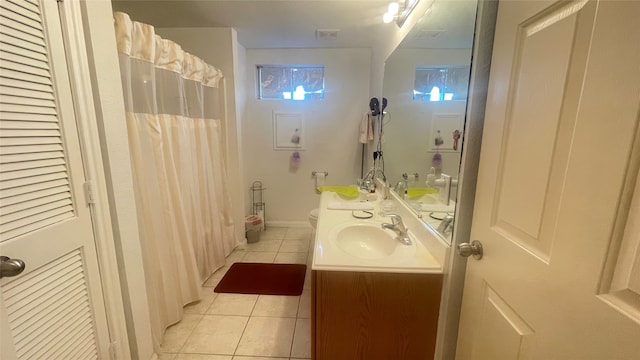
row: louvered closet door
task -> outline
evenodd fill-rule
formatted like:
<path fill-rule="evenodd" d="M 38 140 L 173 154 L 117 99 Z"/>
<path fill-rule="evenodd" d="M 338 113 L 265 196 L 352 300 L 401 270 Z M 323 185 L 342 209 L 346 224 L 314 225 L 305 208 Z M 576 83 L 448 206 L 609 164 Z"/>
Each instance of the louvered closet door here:
<path fill-rule="evenodd" d="M 0 0 L 0 255 L 21 259 L 26 263 L 26 270 L 19 276 L 1 278 L 0 333 L 3 359 L 87 359 L 108 358 L 109 339 L 90 214 L 83 195 L 84 175 L 57 5 L 56 0 Z"/>

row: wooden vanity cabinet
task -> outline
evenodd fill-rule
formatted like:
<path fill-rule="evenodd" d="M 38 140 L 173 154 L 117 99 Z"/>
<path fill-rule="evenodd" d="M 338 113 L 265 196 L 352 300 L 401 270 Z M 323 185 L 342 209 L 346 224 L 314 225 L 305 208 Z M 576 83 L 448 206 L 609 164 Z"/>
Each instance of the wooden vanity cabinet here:
<path fill-rule="evenodd" d="M 311 336 L 312 360 L 412 360 L 433 359 L 434 355 L 442 281 L 442 274 L 415 274 L 337 271 L 314 271 L 312 273 L 312 313 Z"/>

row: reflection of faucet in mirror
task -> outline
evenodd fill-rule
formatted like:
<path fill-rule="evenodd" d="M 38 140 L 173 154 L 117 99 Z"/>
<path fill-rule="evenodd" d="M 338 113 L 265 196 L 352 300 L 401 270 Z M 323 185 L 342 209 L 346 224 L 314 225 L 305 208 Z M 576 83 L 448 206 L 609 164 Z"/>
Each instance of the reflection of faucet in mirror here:
<path fill-rule="evenodd" d="M 403 199 L 405 199 L 410 184 L 414 184 L 418 179 L 419 178 L 419 174 L 417 173 L 413 173 L 409 175 L 407 173 L 403 173 L 402 176 L 402 180 L 398 181 L 394 187 L 394 191 Z"/>
<path fill-rule="evenodd" d="M 394 188 L 394 190 L 399 197 L 403 199 L 405 198 L 406 191 L 407 189 L 407 185 L 406 180 L 401 180 L 397 182 Z"/>
<path fill-rule="evenodd" d="M 454 215 L 446 215 L 442 221 L 441 222 L 437 229 L 437 231 L 444 235 L 447 231 L 452 231 L 453 227 Z"/>

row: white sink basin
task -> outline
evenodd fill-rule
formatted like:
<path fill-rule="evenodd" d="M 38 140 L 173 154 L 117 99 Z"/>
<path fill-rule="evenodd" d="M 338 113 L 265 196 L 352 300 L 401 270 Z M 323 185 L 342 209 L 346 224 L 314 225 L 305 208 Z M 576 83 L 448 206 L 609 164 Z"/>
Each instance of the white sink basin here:
<path fill-rule="evenodd" d="M 415 252 L 415 245 L 405 245 L 396 239 L 396 235 L 392 231 L 383 229 L 380 222 L 362 222 L 360 223 L 351 223 L 338 226 L 331 231 L 329 237 L 339 249 L 352 256 L 362 259 L 367 259 L 371 260 L 402 256 L 412 256 Z"/>
<path fill-rule="evenodd" d="M 409 228 L 409 236 L 412 241 L 412 245 L 405 245 L 400 242 L 393 231 L 381 228 L 381 224 L 391 220 L 379 214 L 379 201 L 370 202 L 374 207 L 372 219 L 356 219 L 350 210 L 329 209 L 328 205 L 333 202 L 340 201 L 336 193 L 323 191 L 319 208 L 320 212 L 314 244 L 314 253 L 312 265 L 312 270 L 341 271 L 350 271 L 414 273 L 442 273 L 442 265 L 447 249 L 446 244 L 420 224 L 412 224 L 411 220 L 405 219 L 406 223 Z M 427 248 L 426 243 L 434 247 L 434 254 Z M 414 231 L 421 235 L 419 239 Z"/>

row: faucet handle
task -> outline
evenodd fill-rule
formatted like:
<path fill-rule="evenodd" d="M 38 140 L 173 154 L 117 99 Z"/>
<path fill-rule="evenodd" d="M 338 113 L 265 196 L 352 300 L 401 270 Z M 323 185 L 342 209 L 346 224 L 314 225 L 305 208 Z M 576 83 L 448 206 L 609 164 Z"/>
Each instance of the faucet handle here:
<path fill-rule="evenodd" d="M 393 213 L 385 215 L 390 218 L 391 218 L 392 222 L 392 223 L 397 224 L 397 223 L 402 221 L 400 215 Z"/>
<path fill-rule="evenodd" d="M 400 215 L 396 214 L 388 214 L 387 216 L 391 218 L 392 224 L 398 226 L 402 231 L 406 231 L 406 228 Z"/>

